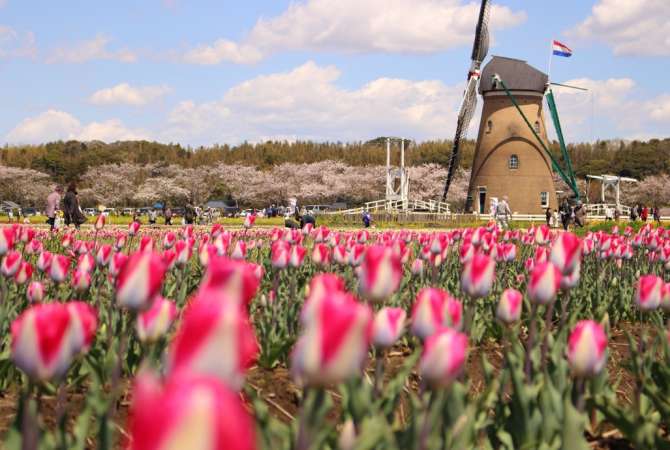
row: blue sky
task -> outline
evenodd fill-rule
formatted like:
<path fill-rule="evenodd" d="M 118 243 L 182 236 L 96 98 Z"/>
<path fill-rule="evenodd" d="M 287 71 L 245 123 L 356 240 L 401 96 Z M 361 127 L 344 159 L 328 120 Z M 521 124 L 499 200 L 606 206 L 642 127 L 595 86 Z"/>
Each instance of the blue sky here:
<path fill-rule="evenodd" d="M 37 143 L 58 139 L 109 140 L 143 138 L 194 145 L 273 139 L 363 140 L 382 134 L 403 135 L 417 140 L 451 138 L 468 63 L 478 4 L 460 0 L 254 0 L 242 2 L 205 0 L 118 0 L 114 2 L 0 0 L 0 143 Z M 519 57 L 546 71 L 550 39 L 557 38 L 575 50 L 572 59 L 554 59 L 552 80 L 577 84 L 591 89 L 587 94 L 574 91 L 559 92 L 558 102 L 568 141 L 617 138 L 670 137 L 670 90 L 663 75 L 670 66 L 670 3 L 666 0 L 565 0 L 559 9 L 544 1 L 499 0 L 494 2 L 491 20 L 494 39 L 490 54 Z M 477 134 L 474 123 L 469 136 Z"/>

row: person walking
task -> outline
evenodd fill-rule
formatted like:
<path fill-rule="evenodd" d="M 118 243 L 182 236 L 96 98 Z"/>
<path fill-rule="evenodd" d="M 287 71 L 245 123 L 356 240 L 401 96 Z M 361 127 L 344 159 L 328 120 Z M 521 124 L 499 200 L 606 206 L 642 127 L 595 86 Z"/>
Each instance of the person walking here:
<path fill-rule="evenodd" d="M 653 219 L 656 223 L 656 224 L 660 226 L 661 223 L 660 210 L 658 207 L 659 206 L 654 206 L 652 211 L 653 213 Z"/>
<path fill-rule="evenodd" d="M 578 201 L 576 206 L 574 209 L 574 217 L 575 225 L 581 228 L 584 227 L 586 219 L 586 209 L 583 205 L 581 201 Z"/>
<path fill-rule="evenodd" d="M 156 210 L 152 208 L 149 212 L 148 215 L 148 220 L 150 225 L 155 225 L 157 220 L 157 214 Z"/>
<path fill-rule="evenodd" d="M 640 217 L 643 222 L 647 222 L 649 211 L 648 207 L 646 206 L 645 205 L 642 209 L 640 216 Z"/>
<path fill-rule="evenodd" d="M 550 228 L 552 224 L 551 224 L 553 216 L 551 208 L 546 208 L 545 214 L 546 224 Z"/>
<path fill-rule="evenodd" d="M 56 214 L 60 206 L 61 197 L 63 189 L 61 185 L 56 185 L 51 193 L 47 196 L 45 212 L 47 217 L 47 222 L 50 226 L 50 229 L 52 232 L 55 228 Z"/>
<path fill-rule="evenodd" d="M 371 226 L 372 218 L 372 217 L 368 210 L 364 211 L 362 218 L 363 224 L 365 228 L 369 228 Z"/>
<path fill-rule="evenodd" d="M 196 217 L 196 213 L 195 209 L 191 203 L 187 203 L 184 210 L 184 215 L 185 223 L 188 225 L 192 225 L 194 222 Z"/>
<path fill-rule="evenodd" d="M 569 227 L 570 220 L 572 216 L 572 209 L 569 203 L 567 198 L 564 198 L 559 211 L 560 211 L 561 221 L 564 230 L 567 231 Z"/>
<path fill-rule="evenodd" d="M 72 222 L 76 229 L 79 229 L 81 224 L 85 223 L 86 219 L 81 210 L 80 206 L 75 182 L 71 182 L 69 185 L 63 200 L 65 225 L 69 226 Z"/>
<path fill-rule="evenodd" d="M 165 225 L 172 225 L 172 218 L 173 214 L 171 208 L 167 207 L 166 208 L 164 213 L 165 221 Z"/>
<path fill-rule="evenodd" d="M 507 229 L 509 225 L 508 223 L 510 218 L 512 214 L 508 202 L 508 196 L 503 196 L 502 200 L 498 201 L 495 210 L 495 219 L 498 224 L 499 228 L 503 229 Z"/>

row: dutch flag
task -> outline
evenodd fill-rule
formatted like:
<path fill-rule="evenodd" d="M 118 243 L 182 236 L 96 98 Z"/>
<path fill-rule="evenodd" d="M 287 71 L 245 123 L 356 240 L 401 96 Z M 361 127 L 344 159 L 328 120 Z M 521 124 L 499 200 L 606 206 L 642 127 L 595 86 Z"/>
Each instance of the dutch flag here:
<path fill-rule="evenodd" d="M 570 57 L 572 54 L 572 50 L 564 44 L 558 41 L 554 40 L 553 41 L 553 46 L 552 44 L 553 51 L 553 55 L 565 57 Z"/>

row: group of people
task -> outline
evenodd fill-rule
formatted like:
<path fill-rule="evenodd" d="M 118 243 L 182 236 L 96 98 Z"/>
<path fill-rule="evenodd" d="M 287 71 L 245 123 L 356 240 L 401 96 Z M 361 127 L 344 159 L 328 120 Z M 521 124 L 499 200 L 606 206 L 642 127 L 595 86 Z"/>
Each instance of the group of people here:
<path fill-rule="evenodd" d="M 631 209 L 630 214 L 630 220 L 634 222 L 639 219 L 644 222 L 647 222 L 650 217 L 650 215 L 654 222 L 660 223 L 661 218 L 660 213 L 660 209 L 656 206 L 650 207 L 641 205 L 638 203 Z"/>
<path fill-rule="evenodd" d="M 64 224 L 68 227 L 71 223 L 78 229 L 80 225 L 86 222 L 86 218 L 80 206 L 76 183 L 70 182 L 63 197 L 63 188 L 59 185 L 55 186 L 53 191 L 47 197 L 46 213 L 47 221 L 53 231 L 56 228 L 58 219 L 58 212 L 62 210 Z"/>

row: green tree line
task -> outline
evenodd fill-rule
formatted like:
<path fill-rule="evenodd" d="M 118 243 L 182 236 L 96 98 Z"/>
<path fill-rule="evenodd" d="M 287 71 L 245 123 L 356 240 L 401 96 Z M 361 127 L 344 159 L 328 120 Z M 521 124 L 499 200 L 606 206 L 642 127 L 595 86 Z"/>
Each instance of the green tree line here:
<path fill-rule="evenodd" d="M 124 141 L 107 144 L 100 142 L 61 141 L 31 146 L 6 146 L 0 150 L 0 163 L 7 166 L 34 170 L 48 174 L 56 181 L 64 182 L 79 178 L 90 168 L 105 164 L 122 163 L 179 165 L 186 168 L 193 168 L 220 163 L 250 165 L 264 170 L 283 163 L 312 163 L 327 160 L 338 160 L 353 166 L 384 165 L 386 160 L 385 138 L 379 138 L 372 141 L 348 143 L 300 141 L 296 142 L 274 141 L 253 144 L 245 143 L 236 146 L 222 145 L 194 148 L 179 145 L 144 141 Z M 568 150 L 577 176 L 582 177 L 587 174 L 614 174 L 638 178 L 670 172 L 670 139 L 653 139 L 648 141 L 603 141 L 570 145 Z M 450 140 L 407 143 L 406 164 L 411 165 L 434 163 L 447 166 L 452 144 Z M 466 140 L 462 146 L 461 166 L 468 170 L 472 162 L 475 145 L 474 140 Z M 560 151 L 555 141 L 550 147 L 560 161 Z M 393 162 L 398 163 L 399 151 L 394 151 Z"/>

